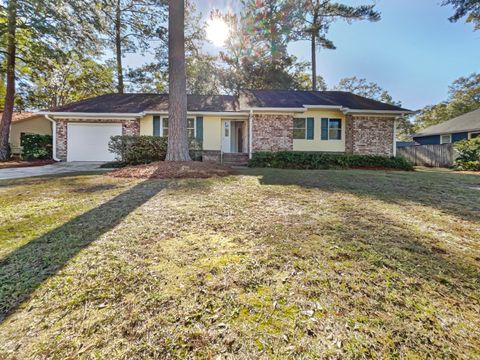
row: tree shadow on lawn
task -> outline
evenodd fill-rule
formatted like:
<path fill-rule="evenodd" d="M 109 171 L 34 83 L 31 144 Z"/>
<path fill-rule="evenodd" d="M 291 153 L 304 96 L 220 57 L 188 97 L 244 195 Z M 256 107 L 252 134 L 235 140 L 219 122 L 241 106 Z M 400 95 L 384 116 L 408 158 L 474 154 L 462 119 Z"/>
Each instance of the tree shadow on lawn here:
<path fill-rule="evenodd" d="M 167 183 L 158 181 L 146 181 L 136 185 L 108 201 L 37 238 L 10 253 L 0 260 L 0 321 L 2 321 L 45 280 L 53 275 L 81 250 L 89 245 L 120 223 L 129 214 L 167 187 Z"/>
<path fill-rule="evenodd" d="M 429 171 L 412 172 L 396 171 L 338 170 L 291 170 L 269 169 L 246 169 L 241 171 L 241 174 L 260 177 L 260 184 L 265 185 L 294 185 L 309 188 L 314 188 L 331 193 L 336 192 L 343 192 L 352 194 L 356 196 L 365 196 L 391 203 L 402 205 L 408 202 L 416 203 L 425 206 L 435 208 L 467 221 L 478 222 L 480 218 L 480 191 L 476 190 L 476 186 L 480 186 L 480 177 L 475 175 Z"/>
<path fill-rule="evenodd" d="M 414 351 L 426 354 L 433 350 L 433 357 L 442 357 L 461 350 L 473 355 L 478 349 L 480 339 L 477 332 L 480 283 L 480 267 L 455 253 L 432 246 L 435 238 L 416 231 L 412 226 L 382 212 L 366 206 L 359 211 L 354 209 L 332 215 L 331 219 L 315 216 L 298 226 L 290 224 L 280 226 L 268 240 L 267 261 L 278 266 L 279 261 L 295 264 L 297 274 L 307 271 L 304 275 L 297 275 L 291 279 L 298 292 L 304 293 L 312 302 L 318 301 L 322 304 L 333 304 L 331 309 L 327 308 L 328 313 L 343 325 L 346 321 L 364 321 L 357 331 L 348 331 L 345 340 L 353 348 L 364 345 L 357 339 L 363 337 L 380 348 L 387 348 L 384 335 L 391 338 L 389 353 Z M 446 317 L 454 324 L 445 327 L 442 322 Z M 378 353 L 366 353 L 366 357 L 383 357 Z M 320 334 L 324 329 L 319 325 Z M 315 263 L 320 265 L 317 271 Z"/>

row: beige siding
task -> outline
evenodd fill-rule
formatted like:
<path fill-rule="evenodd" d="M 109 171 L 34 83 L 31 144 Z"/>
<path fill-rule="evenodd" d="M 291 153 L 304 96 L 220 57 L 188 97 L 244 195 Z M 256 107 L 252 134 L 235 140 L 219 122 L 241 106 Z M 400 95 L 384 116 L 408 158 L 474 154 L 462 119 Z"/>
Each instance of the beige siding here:
<path fill-rule="evenodd" d="M 293 140 L 293 151 L 313 151 L 336 152 L 345 152 L 345 131 L 346 127 L 345 116 L 341 111 L 310 110 L 301 114 L 297 113 L 294 117 L 299 117 L 301 118 L 314 117 L 314 140 Z M 334 118 L 342 120 L 342 140 L 321 140 L 321 118 Z"/>
<path fill-rule="evenodd" d="M 25 133 L 45 135 L 52 135 L 52 126 L 51 122 L 42 116 L 38 116 L 33 118 L 22 121 L 16 122 L 11 124 L 10 141 L 11 147 L 13 153 L 20 153 L 21 150 L 20 145 L 20 139 L 21 133 Z"/>
<path fill-rule="evenodd" d="M 204 134 L 203 146 L 204 150 L 215 150 L 219 151 L 221 147 L 221 123 L 222 117 L 218 116 L 204 116 L 203 128 Z M 153 115 L 147 115 L 140 120 L 140 135 L 153 135 Z"/>
<path fill-rule="evenodd" d="M 145 135 L 152 136 L 153 134 L 153 115 L 148 115 L 140 119 L 140 135 Z"/>
<path fill-rule="evenodd" d="M 203 127 L 204 134 L 203 145 L 204 150 L 217 150 L 217 151 L 221 150 L 221 123 L 222 117 L 204 116 Z"/>

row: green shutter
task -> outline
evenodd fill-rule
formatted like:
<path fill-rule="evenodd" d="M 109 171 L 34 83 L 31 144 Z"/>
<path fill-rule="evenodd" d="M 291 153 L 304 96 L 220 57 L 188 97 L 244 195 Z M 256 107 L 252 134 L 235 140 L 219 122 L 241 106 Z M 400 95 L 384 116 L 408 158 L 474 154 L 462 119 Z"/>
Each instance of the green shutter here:
<path fill-rule="evenodd" d="M 199 116 L 197 116 L 196 121 L 196 139 L 201 140 L 203 140 L 203 117 Z"/>
<path fill-rule="evenodd" d="M 314 138 L 314 118 L 307 118 L 307 140 L 313 140 Z"/>
<path fill-rule="evenodd" d="M 321 121 L 321 140 L 328 140 L 328 118 L 322 118 Z"/>
<path fill-rule="evenodd" d="M 154 116 L 153 119 L 153 136 L 160 136 L 160 117 L 158 116 Z"/>

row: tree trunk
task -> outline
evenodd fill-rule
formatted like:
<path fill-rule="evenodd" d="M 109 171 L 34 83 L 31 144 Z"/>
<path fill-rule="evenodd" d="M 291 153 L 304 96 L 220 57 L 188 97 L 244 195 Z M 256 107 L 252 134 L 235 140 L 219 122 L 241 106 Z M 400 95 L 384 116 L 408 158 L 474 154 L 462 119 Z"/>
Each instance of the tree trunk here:
<path fill-rule="evenodd" d="M 117 89 L 118 93 L 123 94 L 124 92 L 123 68 L 122 61 L 121 26 L 121 5 L 120 0 L 118 0 L 116 8 L 115 29 L 115 45 L 116 51 L 117 73 L 117 83 L 118 81 Z"/>
<path fill-rule="evenodd" d="M 8 6 L 8 22 L 7 57 L 7 79 L 5 102 L 3 115 L 0 124 L 0 160 L 8 160 L 9 152 L 9 142 L 10 128 L 13 114 L 15 95 L 15 76 L 16 54 L 16 31 L 17 9 L 17 0 L 10 0 Z"/>
<path fill-rule="evenodd" d="M 184 20 L 184 0 L 169 0 L 169 108 L 168 131 L 168 145 L 166 161 L 190 161 L 187 132 L 187 105 L 186 82 L 185 59 Z"/>
<path fill-rule="evenodd" d="M 317 82 L 316 61 L 316 34 L 313 30 L 311 36 L 311 56 L 312 76 L 312 90 L 315 91 L 317 90 Z"/>

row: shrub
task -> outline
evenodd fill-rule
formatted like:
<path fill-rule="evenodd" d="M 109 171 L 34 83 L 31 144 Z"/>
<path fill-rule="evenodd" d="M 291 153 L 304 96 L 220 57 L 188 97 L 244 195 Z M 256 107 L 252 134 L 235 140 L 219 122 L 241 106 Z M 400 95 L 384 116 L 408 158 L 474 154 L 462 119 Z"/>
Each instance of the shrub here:
<path fill-rule="evenodd" d="M 314 152 L 301 152 L 285 151 L 283 152 L 263 152 L 255 153 L 249 163 L 249 167 L 266 167 L 290 169 L 330 169 L 353 168 L 388 168 L 406 170 L 413 170 L 413 164 L 407 160 L 401 157 L 391 157 L 371 155 L 361 155 L 337 154 Z"/>
<path fill-rule="evenodd" d="M 27 134 L 21 135 L 22 157 L 24 160 L 47 159 L 52 159 L 52 135 Z"/>
<path fill-rule="evenodd" d="M 474 139 L 461 141 L 454 144 L 454 149 L 458 152 L 458 156 L 455 161 L 455 169 L 460 170 L 467 170 L 480 171 L 480 138 L 476 138 Z"/>
<path fill-rule="evenodd" d="M 135 165 L 136 164 L 143 164 L 152 162 L 165 160 L 167 150 L 168 140 L 166 137 L 150 136 L 112 136 L 109 145 L 109 151 L 115 154 L 116 160 L 125 164 Z M 193 160 L 201 160 L 202 142 L 196 139 L 190 139 L 189 147 L 191 156 Z"/>

